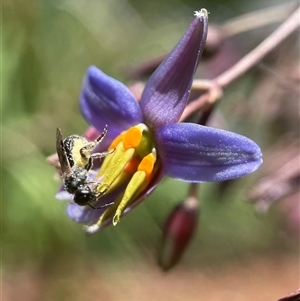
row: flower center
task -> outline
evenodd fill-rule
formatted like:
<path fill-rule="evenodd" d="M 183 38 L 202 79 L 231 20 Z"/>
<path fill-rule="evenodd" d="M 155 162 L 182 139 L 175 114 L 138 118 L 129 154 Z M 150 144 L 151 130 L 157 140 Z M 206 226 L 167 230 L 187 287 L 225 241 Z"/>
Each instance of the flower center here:
<path fill-rule="evenodd" d="M 151 134 L 148 128 L 145 124 L 139 124 L 118 135 L 108 149 L 115 151 L 112 154 L 106 157 L 96 177 L 101 179 L 101 182 L 96 189 L 101 201 L 101 196 L 115 191 L 121 187 L 125 187 L 125 191 L 121 188 L 120 193 L 112 205 L 102 214 L 97 223 L 99 227 L 106 219 L 113 217 L 113 224 L 116 225 L 119 221 L 122 214 L 128 205 L 142 192 L 143 192 L 157 171 L 157 164 L 155 164 L 157 160 L 156 151 Z"/>

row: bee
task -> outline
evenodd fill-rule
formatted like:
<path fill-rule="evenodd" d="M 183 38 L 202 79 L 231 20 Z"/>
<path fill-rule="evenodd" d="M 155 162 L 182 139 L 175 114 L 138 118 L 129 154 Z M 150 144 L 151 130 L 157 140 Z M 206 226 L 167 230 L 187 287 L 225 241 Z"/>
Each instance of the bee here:
<path fill-rule="evenodd" d="M 91 154 L 91 151 L 94 150 L 97 145 L 102 142 L 107 133 L 107 126 L 105 126 L 102 134 L 97 137 L 94 141 L 89 141 L 82 136 L 76 135 L 72 135 L 64 139 L 63 140 L 61 130 L 57 128 L 56 135 L 56 148 L 61 168 L 63 181 L 67 192 L 74 195 L 74 202 L 79 205 L 82 206 L 88 205 L 94 209 L 101 209 L 99 208 L 94 208 L 90 203 L 97 201 L 98 195 L 88 184 L 95 184 L 95 182 L 87 179 L 92 166 L 94 158 L 103 158 L 113 152 L 111 151 Z M 101 207 L 102 208 L 111 204 L 108 204 Z"/>

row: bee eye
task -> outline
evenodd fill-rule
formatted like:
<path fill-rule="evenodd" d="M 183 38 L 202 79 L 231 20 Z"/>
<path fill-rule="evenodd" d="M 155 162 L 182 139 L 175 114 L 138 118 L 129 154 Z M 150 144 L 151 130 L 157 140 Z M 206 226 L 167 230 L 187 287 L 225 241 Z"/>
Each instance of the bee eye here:
<path fill-rule="evenodd" d="M 91 191 L 89 187 L 85 187 L 83 188 L 79 187 L 76 191 L 74 195 L 74 201 L 79 205 L 83 206 L 87 204 L 89 202 L 91 194 Z"/>
<path fill-rule="evenodd" d="M 95 198 L 94 194 L 91 190 L 89 186 L 80 186 L 76 191 L 74 195 L 74 202 L 79 205 L 81 206 L 85 206 L 86 205 L 90 202 L 93 202 Z"/>

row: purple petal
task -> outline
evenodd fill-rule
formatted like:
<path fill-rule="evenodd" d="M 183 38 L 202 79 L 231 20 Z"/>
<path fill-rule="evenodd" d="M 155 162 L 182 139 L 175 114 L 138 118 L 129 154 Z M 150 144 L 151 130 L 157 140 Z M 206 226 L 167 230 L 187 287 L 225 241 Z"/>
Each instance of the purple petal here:
<path fill-rule="evenodd" d="M 222 181 L 240 177 L 248 174 L 256 170 L 262 162 L 262 155 L 259 146 L 251 140 L 243 136 L 230 132 L 222 130 L 189 123 L 180 123 L 167 125 L 159 129 L 156 134 L 157 148 L 162 161 L 163 167 L 166 174 L 171 177 L 186 181 L 197 182 L 206 182 Z"/>
<path fill-rule="evenodd" d="M 70 194 L 65 190 L 64 185 L 60 185 L 62 186 L 60 187 L 58 192 L 56 193 L 55 198 L 60 201 L 64 201 L 68 200 L 69 201 L 73 201 L 74 195 Z"/>
<path fill-rule="evenodd" d="M 76 222 L 81 223 L 87 223 L 93 220 L 97 220 L 103 212 L 103 210 L 96 210 L 88 207 L 82 206 L 80 206 L 74 203 L 70 203 L 67 207 L 67 213 L 70 218 Z"/>
<path fill-rule="evenodd" d="M 148 125 L 155 127 L 176 122 L 178 121 L 186 105 L 189 95 L 194 73 L 196 69 L 205 44 L 207 33 L 208 23 L 207 12 L 203 9 L 203 13 L 199 13 L 200 17 L 196 17 L 185 34 L 175 47 L 156 70 L 150 78 L 143 92 L 140 103 L 143 113 Z"/>
<path fill-rule="evenodd" d="M 108 125 L 108 133 L 109 137 L 115 137 L 122 131 L 138 123 L 142 122 L 142 115 L 141 110 L 137 101 L 127 87 L 120 82 L 108 76 L 93 65 L 88 69 L 81 93 L 80 104 L 82 113 L 86 120 L 98 130 L 101 132 L 106 124 Z"/>

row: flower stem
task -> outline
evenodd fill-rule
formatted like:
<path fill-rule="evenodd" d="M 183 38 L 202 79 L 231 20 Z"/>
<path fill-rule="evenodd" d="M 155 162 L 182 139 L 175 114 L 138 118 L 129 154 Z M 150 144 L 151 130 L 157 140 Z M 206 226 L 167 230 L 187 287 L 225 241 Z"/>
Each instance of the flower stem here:
<path fill-rule="evenodd" d="M 300 23 L 300 8 L 298 8 L 282 25 L 269 36 L 260 44 L 245 56 L 236 64 L 232 67 L 217 77 L 214 81 L 220 86 L 224 88 L 241 76 L 251 68 L 261 61 L 261 60 L 281 43 L 285 39 L 299 27 Z"/>
<path fill-rule="evenodd" d="M 227 36 L 225 37 L 230 37 L 244 32 L 256 29 L 279 22 L 281 22 L 287 18 L 288 18 L 291 13 L 297 8 L 297 2 L 296 1 L 287 3 L 276 6 L 269 8 L 269 7 L 252 12 L 244 14 L 235 18 L 231 19 L 224 23 L 221 27 L 222 32 Z"/>

